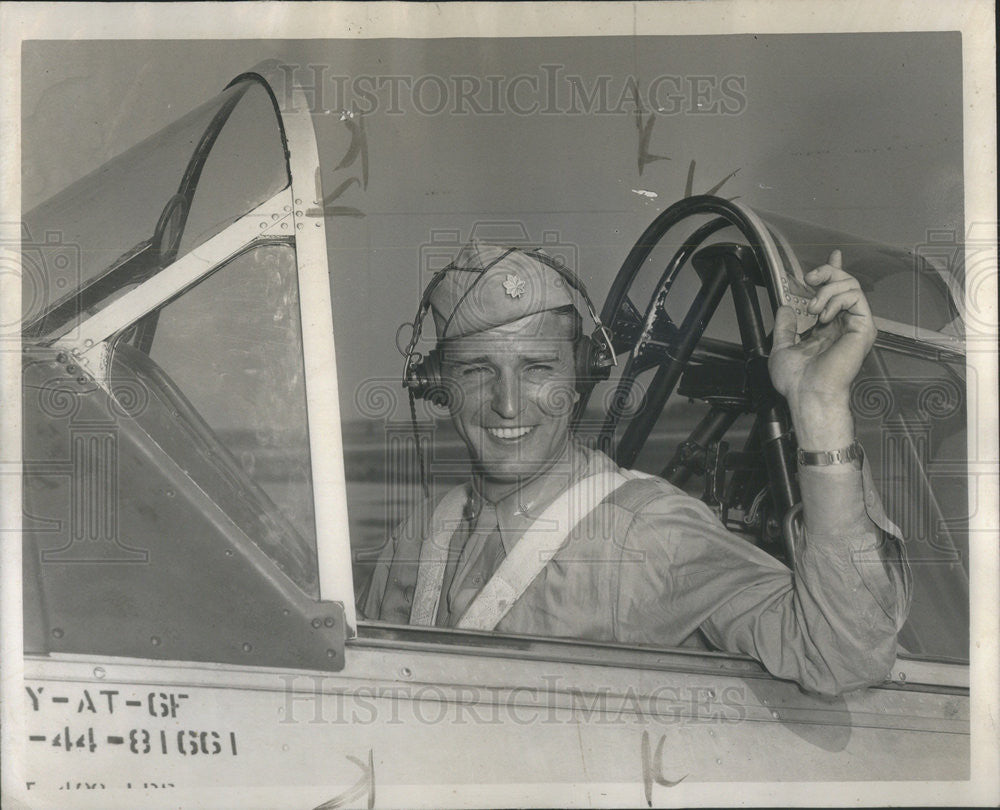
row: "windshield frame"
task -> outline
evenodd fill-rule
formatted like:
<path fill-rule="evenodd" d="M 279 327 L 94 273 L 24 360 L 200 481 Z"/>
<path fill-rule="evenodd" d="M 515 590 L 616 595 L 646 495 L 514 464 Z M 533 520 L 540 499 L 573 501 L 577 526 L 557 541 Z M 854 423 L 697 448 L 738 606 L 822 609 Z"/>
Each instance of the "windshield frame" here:
<path fill-rule="evenodd" d="M 110 351 L 117 335 L 248 248 L 283 236 L 294 241 L 298 280 L 313 501 L 316 524 L 316 543 L 320 602 L 342 601 L 348 637 L 357 634 L 347 512 L 328 263 L 324 218 L 309 216 L 322 198 L 318 150 L 311 116 L 302 88 L 290 80 L 278 61 L 270 60 L 234 78 L 228 85 L 261 83 L 269 95 L 278 121 L 290 184 L 189 253 L 154 272 L 104 308 L 55 337 L 53 346 L 72 355 L 79 366 L 111 394 L 108 372 Z M 136 269 L 147 265 L 139 259 L 153 244 L 152 236 L 148 245 L 142 242 L 108 272 L 121 273 L 122 283 L 133 282 Z M 207 129 L 184 175 L 193 193 L 200 170 L 215 138 Z"/>

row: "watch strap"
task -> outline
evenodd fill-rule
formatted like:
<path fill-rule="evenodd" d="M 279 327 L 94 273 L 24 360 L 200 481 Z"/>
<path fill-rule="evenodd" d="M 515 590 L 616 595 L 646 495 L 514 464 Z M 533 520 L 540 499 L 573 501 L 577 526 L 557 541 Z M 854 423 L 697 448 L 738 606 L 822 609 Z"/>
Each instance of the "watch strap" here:
<path fill-rule="evenodd" d="M 805 451 L 800 448 L 797 452 L 797 458 L 799 466 L 827 466 L 862 461 L 864 456 L 863 449 L 859 441 L 855 439 L 853 443 L 843 448 L 827 451 Z"/>

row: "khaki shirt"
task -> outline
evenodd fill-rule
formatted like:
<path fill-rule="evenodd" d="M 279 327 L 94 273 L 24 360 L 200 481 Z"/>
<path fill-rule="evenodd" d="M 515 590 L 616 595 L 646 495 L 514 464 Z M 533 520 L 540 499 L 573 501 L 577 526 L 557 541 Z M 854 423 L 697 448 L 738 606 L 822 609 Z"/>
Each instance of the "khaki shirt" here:
<path fill-rule="evenodd" d="M 751 655 L 777 677 L 795 680 L 809 690 L 831 694 L 884 680 L 895 660 L 896 633 L 906 619 L 910 597 L 910 581 L 899 531 L 887 519 L 866 466 L 860 472 L 852 465 L 801 468 L 798 476 L 804 504 L 804 537 L 797 549 L 794 573 L 772 556 L 725 529 L 706 505 L 659 478 L 630 480 L 605 499 L 576 528 L 496 627 L 496 632 L 663 646 L 680 646 L 699 630 L 718 649 Z M 580 478 L 617 467 L 605 454 L 572 441 L 557 465 L 500 503 L 487 505 L 470 484 L 464 520 L 455 530 L 436 624 L 452 626 L 527 527 L 555 497 Z M 424 503 L 400 528 L 383 551 L 359 608 L 365 617 L 401 624 L 409 622 L 421 546 L 431 524 L 432 503 Z"/>

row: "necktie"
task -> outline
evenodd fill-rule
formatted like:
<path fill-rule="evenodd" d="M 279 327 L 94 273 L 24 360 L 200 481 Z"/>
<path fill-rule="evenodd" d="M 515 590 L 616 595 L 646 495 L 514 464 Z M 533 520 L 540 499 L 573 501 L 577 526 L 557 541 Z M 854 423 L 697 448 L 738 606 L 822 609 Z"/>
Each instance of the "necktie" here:
<path fill-rule="evenodd" d="M 492 504 L 484 503 L 472 529 L 454 562 L 450 562 L 451 578 L 446 571 L 444 599 L 441 612 L 445 615 L 439 615 L 438 624 L 455 625 L 504 557 L 503 546 L 495 509 Z M 453 555 L 459 550 L 453 549 Z"/>

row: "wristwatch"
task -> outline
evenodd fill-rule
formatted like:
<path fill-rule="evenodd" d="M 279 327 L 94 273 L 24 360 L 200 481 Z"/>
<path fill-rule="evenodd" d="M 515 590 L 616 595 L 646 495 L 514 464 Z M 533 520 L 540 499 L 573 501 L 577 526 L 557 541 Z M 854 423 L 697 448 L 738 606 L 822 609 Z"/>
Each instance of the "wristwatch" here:
<path fill-rule="evenodd" d="M 857 461 L 860 465 L 864 457 L 864 451 L 859 441 L 855 439 L 853 443 L 846 447 L 830 451 L 805 451 L 800 448 L 797 452 L 797 458 L 799 466 L 826 466 L 849 463 Z"/>

